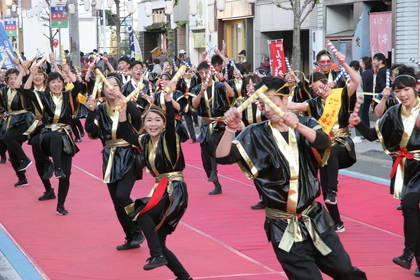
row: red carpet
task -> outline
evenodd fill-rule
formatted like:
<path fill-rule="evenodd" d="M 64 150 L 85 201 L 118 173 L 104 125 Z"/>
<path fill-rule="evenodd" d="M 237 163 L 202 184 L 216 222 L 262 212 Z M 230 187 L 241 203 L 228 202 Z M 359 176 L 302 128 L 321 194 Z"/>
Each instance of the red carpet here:
<path fill-rule="evenodd" d="M 116 251 L 114 247 L 123 241 L 123 233 L 118 224 L 105 184 L 98 180 L 101 176 L 101 146 L 99 141 L 93 141 L 86 138 L 79 146 L 81 150 L 74 158 L 70 189 L 66 205 L 71 214 L 64 217 L 55 215 L 56 201 L 37 202 L 37 197 L 44 191 L 34 166 L 29 167 L 28 176 L 31 186 L 17 189 L 13 187 L 16 179 L 9 163 L 0 167 L 0 221 L 35 263 L 50 279 L 63 280 L 99 279 L 103 280 L 136 279 L 163 280 L 175 278 L 167 268 L 161 268 L 148 272 L 142 271 L 142 266 L 149 255 L 146 243 L 140 249 L 123 252 Z M 264 211 L 250 211 L 249 206 L 257 202 L 257 193 L 252 183 L 245 178 L 236 166 L 220 166 L 219 171 L 224 194 L 212 197 L 206 194 L 212 189 L 202 169 L 198 144 L 185 144 L 184 151 L 188 166 L 184 173 L 190 195 L 189 208 L 176 232 L 169 237 L 168 247 L 172 249 L 195 279 L 259 279 L 263 280 L 287 279 L 277 261 L 263 230 Z M 339 188 L 339 205 L 347 231 L 340 236 L 354 264 L 366 272 L 369 279 L 390 279 L 397 280 L 416 279 L 413 275 L 414 268 L 410 271 L 402 269 L 392 263 L 392 258 L 402 252 L 403 245 L 401 212 L 394 210 L 398 202 L 390 197 L 388 187 L 354 178 L 341 176 Z M 144 181 L 138 181 L 133 192 L 133 198 L 148 192 L 153 182 L 147 174 Z M 26 151 L 31 154 L 30 147 L 25 147 Z M 57 183 L 53 180 L 55 190 Z"/>

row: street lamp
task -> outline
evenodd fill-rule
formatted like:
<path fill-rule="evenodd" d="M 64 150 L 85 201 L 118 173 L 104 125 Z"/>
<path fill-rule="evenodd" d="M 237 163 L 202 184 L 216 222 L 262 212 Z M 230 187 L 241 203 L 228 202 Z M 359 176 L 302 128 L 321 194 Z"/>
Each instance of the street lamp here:
<path fill-rule="evenodd" d="M 165 14 L 167 15 L 171 15 L 173 12 L 173 4 L 172 0 L 168 1 L 165 1 Z"/>
<path fill-rule="evenodd" d="M 144 3 L 145 5 L 145 15 L 148 17 L 152 16 L 152 6 L 150 1 L 148 1 Z"/>
<path fill-rule="evenodd" d="M 190 0 L 189 4 L 190 12 L 191 16 L 195 16 L 196 15 L 198 11 L 196 10 L 198 10 L 197 7 L 197 0 Z"/>
<path fill-rule="evenodd" d="M 83 3 L 85 11 L 88 12 L 90 8 L 91 2 L 90 4 L 90 0 L 84 0 Z"/>
<path fill-rule="evenodd" d="M 135 11 L 135 7 L 133 1 L 129 0 L 128 1 L 126 5 L 127 9 L 127 10 L 129 14 L 133 14 Z"/>
<path fill-rule="evenodd" d="M 217 10 L 222 12 L 223 11 L 225 10 L 225 6 L 226 6 L 225 0 L 217 0 L 216 4 Z"/>
<path fill-rule="evenodd" d="M 247 0 L 247 2 L 251 4 L 256 3 L 256 0 Z"/>
<path fill-rule="evenodd" d="M 115 3 L 114 0 L 108 0 L 107 3 L 109 9 L 111 9 L 114 3 Z"/>

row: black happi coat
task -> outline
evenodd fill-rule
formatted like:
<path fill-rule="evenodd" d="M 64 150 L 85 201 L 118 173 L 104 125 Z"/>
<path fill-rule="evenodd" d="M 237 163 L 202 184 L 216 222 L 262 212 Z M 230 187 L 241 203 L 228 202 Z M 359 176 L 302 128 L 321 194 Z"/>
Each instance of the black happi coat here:
<path fill-rule="evenodd" d="M 265 206 L 271 208 L 280 210 L 286 212 L 289 188 L 290 172 L 288 162 L 286 158 L 277 146 L 275 138 L 269 121 L 265 121 L 256 124 L 250 125 L 235 138 L 230 154 L 226 157 L 217 159 L 218 163 L 227 164 L 237 162 L 243 171 L 249 178 L 253 180 L 258 191 Z M 295 132 L 299 156 L 298 196 L 296 212 L 299 213 L 312 204 L 315 199 L 320 195 L 320 185 L 317 178 L 318 164 L 311 150 L 311 144 L 307 141 L 305 137 L 295 130 L 291 130 Z M 268 239 L 271 241 L 279 242 L 288 224 L 287 220 L 281 219 L 276 220 L 267 218 L 265 222 L 265 228 Z M 315 210 L 309 214 L 319 234 L 329 230 L 333 224 L 329 216 L 319 203 Z M 300 123 L 316 130 L 321 129 L 320 125 L 312 118 L 306 117 L 299 117 Z M 299 218 L 299 223 L 304 239 L 308 238 L 308 233 L 303 222 Z"/>
<path fill-rule="evenodd" d="M 29 126 L 34 121 L 34 117 L 32 113 L 28 112 L 17 113 L 15 112 L 26 110 L 30 110 L 30 101 L 21 89 L 13 90 L 5 85 L 0 85 L 0 107 L 8 116 L 5 120 L 7 129 L 12 128 L 16 126 L 23 125 Z"/>
<path fill-rule="evenodd" d="M 106 102 L 98 105 L 95 111 L 89 111 L 85 125 L 86 130 L 90 138 L 95 139 L 100 139 L 104 147 L 103 152 L 103 176 L 107 183 L 114 183 L 122 179 L 129 170 L 134 167 L 136 168 L 136 175 L 139 180 L 141 177 L 142 171 L 139 164 L 137 156 L 137 152 L 132 145 L 120 145 L 113 148 L 109 143 L 114 141 L 117 142 L 122 139 L 117 138 L 117 133 L 119 113 L 111 109 Z M 130 128 L 139 131 L 141 127 L 141 112 L 133 102 L 127 102 L 127 119 L 129 120 Z M 106 170 L 109 163 L 111 151 L 113 154 L 113 160 L 109 176 L 107 178 Z"/>
<path fill-rule="evenodd" d="M 147 168 L 150 172 L 152 176 L 156 177 L 166 173 L 177 172 L 182 172 L 185 167 L 185 163 L 179 138 L 175 130 L 175 111 L 171 102 L 166 102 L 166 127 L 164 132 L 162 132 L 157 142 L 153 143 L 150 137 L 147 133 L 139 135 L 135 134 L 130 128 L 127 122 L 121 123 L 118 129 L 118 135 L 130 143 L 139 147 Z M 165 195 L 169 196 L 171 202 L 162 213 L 162 218 L 163 222 L 162 227 L 164 227 L 167 233 L 173 232 L 186 210 L 188 202 L 188 195 L 186 185 L 183 180 L 175 180 L 170 182 L 172 184 L 173 194 L 166 193 Z M 135 204 L 140 204 L 138 199 Z"/>

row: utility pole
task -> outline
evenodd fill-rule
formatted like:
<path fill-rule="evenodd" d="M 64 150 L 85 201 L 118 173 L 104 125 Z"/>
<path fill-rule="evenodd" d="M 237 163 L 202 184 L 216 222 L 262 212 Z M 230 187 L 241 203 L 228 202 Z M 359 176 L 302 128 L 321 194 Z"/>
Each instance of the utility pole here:
<path fill-rule="evenodd" d="M 70 38 L 70 50 L 72 63 L 75 67 L 76 66 L 80 67 L 80 53 L 79 36 L 79 32 L 78 5 L 78 1 L 76 0 L 68 0 L 68 4 L 73 4 L 75 8 L 73 13 L 69 15 L 69 20 L 70 28 L 69 32 Z"/>

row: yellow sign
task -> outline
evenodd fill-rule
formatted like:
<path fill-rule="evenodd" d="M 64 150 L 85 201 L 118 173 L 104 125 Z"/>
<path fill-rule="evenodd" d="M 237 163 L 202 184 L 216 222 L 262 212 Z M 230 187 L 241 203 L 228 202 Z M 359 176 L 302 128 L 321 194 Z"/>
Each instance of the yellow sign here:
<path fill-rule="evenodd" d="M 332 89 L 332 93 L 327 97 L 325 104 L 324 111 L 321 117 L 318 122 L 322 127 L 323 131 L 328 135 L 335 124 L 338 117 L 341 106 L 342 87 L 337 89 Z"/>
<path fill-rule="evenodd" d="M 205 48 L 205 33 L 203 32 L 193 32 L 193 43 L 194 41 L 193 47 L 196 48 Z"/>

